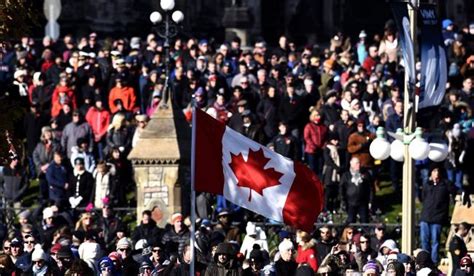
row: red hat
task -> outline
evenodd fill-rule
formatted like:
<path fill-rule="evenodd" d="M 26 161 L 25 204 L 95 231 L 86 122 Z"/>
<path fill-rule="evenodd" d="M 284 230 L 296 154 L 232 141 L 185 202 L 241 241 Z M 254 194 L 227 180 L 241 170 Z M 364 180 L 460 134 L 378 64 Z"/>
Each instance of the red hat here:
<path fill-rule="evenodd" d="M 57 254 L 60 249 L 61 249 L 61 244 L 59 243 L 57 243 L 51 247 L 50 252 L 50 253 L 55 254 Z"/>

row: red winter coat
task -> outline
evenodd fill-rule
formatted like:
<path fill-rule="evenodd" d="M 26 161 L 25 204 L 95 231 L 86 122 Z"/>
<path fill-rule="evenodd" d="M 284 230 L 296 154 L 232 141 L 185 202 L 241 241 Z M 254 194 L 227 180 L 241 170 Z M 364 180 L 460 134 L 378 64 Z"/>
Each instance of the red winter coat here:
<path fill-rule="evenodd" d="M 71 88 L 64 86 L 57 86 L 54 91 L 52 97 L 52 102 L 51 115 L 53 118 L 59 115 L 60 112 L 62 108 L 62 104 L 60 101 L 60 92 L 64 92 L 68 98 L 67 102 L 68 101 L 71 107 L 71 109 L 76 109 L 76 98 L 74 92 Z"/>
<path fill-rule="evenodd" d="M 111 89 L 109 96 L 109 106 L 111 113 L 115 113 L 117 110 L 117 108 L 114 102 L 116 99 L 120 99 L 122 101 L 124 109 L 128 111 L 132 111 L 135 106 L 136 101 L 136 97 L 134 89 L 131 87 L 126 87 L 118 88 L 120 87 L 115 87 Z"/>
<path fill-rule="evenodd" d="M 110 121 L 110 114 L 107 110 L 101 109 L 103 110 L 100 110 L 93 106 L 88 111 L 86 115 L 86 120 L 91 127 L 92 130 L 94 135 L 94 140 L 95 142 L 99 142 L 107 133 L 107 129 L 109 125 Z"/>
<path fill-rule="evenodd" d="M 327 128 L 325 125 L 321 124 L 317 124 L 313 122 L 309 122 L 305 127 L 304 130 L 305 152 L 308 153 L 313 154 L 320 150 L 323 148 L 326 142 Z"/>
<path fill-rule="evenodd" d="M 318 266 L 316 250 L 312 247 L 305 249 L 300 245 L 299 244 L 297 251 L 296 262 L 299 264 L 307 264 L 315 271 L 313 272 L 317 272 L 318 268 Z"/>

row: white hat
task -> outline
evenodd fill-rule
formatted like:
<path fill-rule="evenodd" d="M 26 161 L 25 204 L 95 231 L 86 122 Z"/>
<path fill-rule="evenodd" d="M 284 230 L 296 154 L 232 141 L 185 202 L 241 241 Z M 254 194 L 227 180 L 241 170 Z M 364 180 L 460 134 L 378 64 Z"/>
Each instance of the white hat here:
<path fill-rule="evenodd" d="M 40 244 L 36 244 L 34 250 L 32 254 L 32 261 L 47 260 L 48 258 L 47 254 L 45 252 L 42 248 Z"/>
<path fill-rule="evenodd" d="M 367 35 L 365 31 L 366 30 L 362 30 L 359 35 L 359 38 L 363 38 L 367 37 Z"/>
<path fill-rule="evenodd" d="M 294 245 L 293 244 L 290 240 L 286 239 L 285 239 L 279 244 L 278 248 L 280 252 L 282 252 L 286 251 L 290 249 L 294 249 Z"/>
<path fill-rule="evenodd" d="M 125 237 L 121 238 L 117 243 L 116 248 L 117 250 L 121 248 L 128 248 L 132 249 L 132 242 L 129 238 Z"/>
<path fill-rule="evenodd" d="M 43 219 L 45 219 L 50 218 L 54 216 L 54 213 L 51 207 L 46 207 L 43 211 Z"/>
<path fill-rule="evenodd" d="M 149 246 L 147 240 L 145 239 L 141 239 L 137 241 L 135 245 L 135 250 L 141 250 L 148 247 Z"/>
<path fill-rule="evenodd" d="M 14 74 L 14 79 L 16 79 L 20 77 L 21 76 L 26 76 L 27 73 L 26 70 L 24 70 L 18 69 L 20 70 L 16 70 Z"/>

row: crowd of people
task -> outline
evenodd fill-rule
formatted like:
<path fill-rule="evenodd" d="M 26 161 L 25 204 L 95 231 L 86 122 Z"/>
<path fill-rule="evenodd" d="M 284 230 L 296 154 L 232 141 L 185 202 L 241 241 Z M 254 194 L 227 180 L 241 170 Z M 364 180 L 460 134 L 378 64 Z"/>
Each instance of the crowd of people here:
<path fill-rule="evenodd" d="M 474 24 L 456 27 L 451 20 L 444 20 L 442 32 L 448 55 L 449 75 L 445 100 L 437 109 L 430 128 L 425 129 L 426 137 L 440 137 L 450 147 L 447 161 L 435 164 L 427 160 L 417 163 L 417 197 L 423 205 L 420 220 L 420 252 L 412 256 L 402 254 L 394 240 L 386 237 L 382 223 L 373 229 L 335 228 L 329 226 L 335 213 L 347 214 L 347 223 L 369 223 L 371 217 L 381 206 L 376 196 L 383 175 L 388 174 L 396 197 L 399 201 L 402 162 L 374 160 L 368 150 L 379 125 L 394 133 L 403 126 L 403 69 L 395 25 L 389 20 L 381 35 L 361 31 L 356 42 L 341 33 L 334 34 L 327 47 L 312 45 L 299 46 L 283 35 L 274 48 L 258 38 L 252 47 L 242 47 L 239 37 L 217 44 L 195 37 L 174 39 L 167 58 L 162 39 L 153 34 L 140 38 L 101 38 L 95 33 L 78 38 L 68 34 L 56 41 L 46 36 L 40 43 L 25 35 L 18 41 L 4 41 L 0 49 L 0 98 L 3 104 L 23 113 L 20 120 L 13 118 L 14 137 L 24 140 L 24 157 L 12 150 L 3 169 L 3 195 L 5 206 L 27 209 L 17 215 L 17 222 L 2 230 L 3 252 L 0 256 L 0 271 L 6 275 L 14 271 L 19 275 L 159 275 L 188 275 L 190 261 L 189 224 L 181 214 L 174 214 L 164 229 L 157 226 L 149 209 L 141 213 L 141 222 L 133 231 L 114 212 L 114 207 L 134 207 L 135 187 L 132 167 L 126 156 L 137 143 L 150 118 L 170 90 L 170 102 L 191 123 L 192 107 L 200 108 L 238 132 L 293 160 L 303 161 L 319 176 L 324 186 L 325 204 L 320 220 L 330 223 L 310 233 L 282 227 L 270 227 L 253 223 L 261 218 L 219 197 L 199 193 L 197 204 L 199 218 L 196 235 L 196 270 L 202 275 L 266 275 L 363 274 L 429 275 L 437 273 L 441 229 L 448 224 L 450 200 L 456 194 L 462 194 L 463 204 L 469 205 L 473 184 L 474 133 L 472 111 L 474 107 Z M 453 275 L 472 275 L 472 260 L 459 247 L 470 230 L 469 223 L 458 225 L 459 238 L 453 246 Z M 34 209 L 23 202 L 30 180 L 39 180 L 38 201 Z"/>

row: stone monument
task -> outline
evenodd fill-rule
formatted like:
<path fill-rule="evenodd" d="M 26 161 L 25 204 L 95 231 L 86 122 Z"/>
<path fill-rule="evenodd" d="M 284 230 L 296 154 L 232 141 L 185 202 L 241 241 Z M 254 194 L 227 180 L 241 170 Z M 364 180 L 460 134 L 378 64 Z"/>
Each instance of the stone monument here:
<path fill-rule="evenodd" d="M 137 189 L 137 221 L 139 224 L 141 217 L 142 210 L 151 210 L 153 213 L 153 217 L 159 225 L 163 226 L 167 221 L 169 214 L 183 211 L 183 191 L 189 190 L 190 152 L 190 128 L 180 110 L 176 111 L 168 104 L 169 108 L 158 108 L 153 115 L 147 126 L 141 134 L 137 144 L 129 154 L 128 159 L 132 162 Z M 185 203 L 189 203 L 189 198 L 184 198 Z"/>

